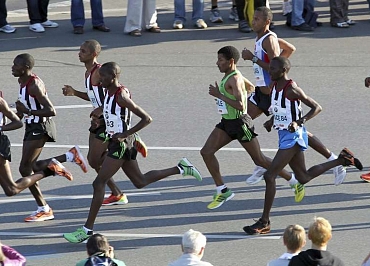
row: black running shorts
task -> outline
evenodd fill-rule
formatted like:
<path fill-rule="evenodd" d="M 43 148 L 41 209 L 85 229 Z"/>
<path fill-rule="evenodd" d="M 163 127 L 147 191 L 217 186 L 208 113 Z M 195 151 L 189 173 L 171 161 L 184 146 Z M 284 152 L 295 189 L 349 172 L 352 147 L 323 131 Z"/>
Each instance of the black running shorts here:
<path fill-rule="evenodd" d="M 237 119 L 224 119 L 223 117 L 220 123 L 216 125 L 216 127 L 226 132 L 229 137 L 234 140 L 236 139 L 240 142 L 250 142 L 254 137 L 258 136 L 254 131 L 254 127 L 251 119 L 248 115 L 244 115 Z"/>
<path fill-rule="evenodd" d="M 255 87 L 255 91 L 251 93 L 251 94 L 249 97 L 249 101 L 255 105 L 260 109 L 261 109 L 266 116 L 269 116 L 270 114 L 268 110 L 271 105 L 271 99 L 270 95 L 269 95 L 262 93 L 259 87 Z"/>
<path fill-rule="evenodd" d="M 11 161 L 11 151 L 10 149 L 11 145 L 9 140 L 7 136 L 2 133 L 1 132 L 0 139 L 0 156 L 2 157 L 6 160 Z"/>
<path fill-rule="evenodd" d="M 56 140 L 56 129 L 55 124 L 53 119 L 49 118 L 44 122 L 40 123 L 36 123 L 26 124 L 25 134 L 24 137 L 23 141 L 41 140 L 46 134 L 48 137 L 47 142 L 55 142 Z"/>
<path fill-rule="evenodd" d="M 103 141 L 104 141 L 106 137 L 105 132 L 106 128 L 104 124 L 103 126 L 99 126 L 98 128 L 94 128 L 94 130 L 91 126 L 89 129 L 90 133 L 95 134 L 95 138 L 100 140 Z"/>
<path fill-rule="evenodd" d="M 123 143 L 118 142 L 111 140 L 109 140 L 107 156 L 114 159 L 121 159 L 127 161 L 132 160 L 136 160 L 137 155 L 137 151 L 135 148 L 127 149 L 124 148 Z"/>

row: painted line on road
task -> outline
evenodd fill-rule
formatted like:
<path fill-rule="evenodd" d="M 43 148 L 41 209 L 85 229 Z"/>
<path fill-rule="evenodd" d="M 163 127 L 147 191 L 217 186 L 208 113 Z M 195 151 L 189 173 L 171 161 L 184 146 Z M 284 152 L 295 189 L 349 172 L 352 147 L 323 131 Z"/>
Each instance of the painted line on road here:
<path fill-rule="evenodd" d="M 45 199 L 49 201 L 64 200 L 86 199 L 91 199 L 93 195 L 89 194 L 90 195 L 81 195 L 65 196 L 45 197 Z M 8 203 L 34 201 L 34 198 L 10 198 L 8 199 L 4 199 L 0 200 L 0 203 Z M 126 195 L 130 197 L 135 196 L 144 196 L 161 195 L 161 193 L 159 192 L 140 192 L 134 193 L 136 192 L 132 193 L 125 193 Z M 106 193 L 105 196 L 106 197 L 110 195 L 110 193 Z"/>
<path fill-rule="evenodd" d="M 175 147 L 177 146 L 171 147 L 165 147 L 161 146 L 157 147 L 158 146 L 154 146 L 152 147 L 147 147 L 149 151 L 150 150 L 157 150 L 178 151 L 200 151 L 202 147 Z M 44 148 L 70 148 L 73 146 L 72 144 L 68 145 L 45 144 Z M 245 148 L 221 148 L 220 151 L 230 151 L 235 152 L 235 151 L 239 152 L 241 151 L 245 152 Z M 268 149 L 264 148 L 260 150 L 263 152 L 277 152 L 277 149 Z M 24 145 L 21 143 L 12 143 L 11 146 L 14 147 L 21 147 Z M 89 149 L 88 145 L 79 145 L 80 150 L 81 149 Z"/>
<path fill-rule="evenodd" d="M 109 233 L 100 231 L 100 233 L 108 237 L 115 238 L 154 238 L 182 238 L 183 234 L 140 234 L 118 233 Z M 281 238 L 281 236 L 259 236 L 237 235 L 233 235 L 211 234 L 204 234 L 209 239 L 236 239 L 234 240 L 243 239 L 249 239 L 272 240 L 277 240 Z M 63 233 L 47 233 L 25 232 L 10 232 L 0 231 L 0 236 L 28 236 L 26 237 L 33 236 L 42 238 L 59 237 L 63 237 Z"/>

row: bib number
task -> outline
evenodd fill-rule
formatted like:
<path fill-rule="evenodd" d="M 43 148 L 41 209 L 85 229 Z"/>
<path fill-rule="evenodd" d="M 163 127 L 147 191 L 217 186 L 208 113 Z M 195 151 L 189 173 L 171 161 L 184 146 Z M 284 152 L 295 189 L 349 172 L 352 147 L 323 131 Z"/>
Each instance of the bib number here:
<path fill-rule="evenodd" d="M 228 114 L 228 110 L 227 109 L 226 104 L 223 100 L 217 99 L 216 98 L 216 102 L 218 113 L 221 114 Z"/>

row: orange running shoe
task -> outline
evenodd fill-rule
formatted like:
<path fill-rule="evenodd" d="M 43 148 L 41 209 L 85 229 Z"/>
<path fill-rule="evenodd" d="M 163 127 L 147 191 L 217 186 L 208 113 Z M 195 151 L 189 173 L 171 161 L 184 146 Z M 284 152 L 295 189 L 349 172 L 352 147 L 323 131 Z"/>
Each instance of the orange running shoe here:
<path fill-rule="evenodd" d="M 367 174 L 362 174 L 360 177 L 363 181 L 370 182 L 370 173 L 365 173 Z"/>
<path fill-rule="evenodd" d="M 349 149 L 345 148 L 340 152 L 340 153 L 338 157 L 341 158 L 343 158 L 345 162 L 343 165 L 344 166 L 354 166 L 358 169 L 361 170 L 363 169 L 363 165 L 362 164 L 358 159 L 354 157 L 354 155 Z"/>
<path fill-rule="evenodd" d="M 87 164 L 85 159 L 80 151 L 80 149 L 78 145 L 75 146 L 69 150 L 73 155 L 73 162 L 75 162 L 81 168 L 84 173 L 87 173 Z"/>
<path fill-rule="evenodd" d="M 126 195 L 125 194 L 119 195 L 121 196 L 116 196 L 112 194 L 107 198 L 103 200 L 102 206 L 120 205 L 124 205 L 128 203 L 128 200 Z"/>
<path fill-rule="evenodd" d="M 57 175 L 66 177 L 68 180 L 72 181 L 73 179 L 73 177 L 70 171 L 69 171 L 58 161 L 54 158 L 53 157 L 48 165 L 48 168 L 52 171 Z"/>
<path fill-rule="evenodd" d="M 146 158 L 148 154 L 148 150 L 146 145 L 137 133 L 134 134 L 135 139 L 133 144 L 136 150 L 145 158 Z"/>
<path fill-rule="evenodd" d="M 34 222 L 45 221 L 54 219 L 54 217 L 52 209 L 50 208 L 49 212 L 40 211 L 36 211 L 34 212 L 29 216 L 24 219 L 25 222 Z"/>

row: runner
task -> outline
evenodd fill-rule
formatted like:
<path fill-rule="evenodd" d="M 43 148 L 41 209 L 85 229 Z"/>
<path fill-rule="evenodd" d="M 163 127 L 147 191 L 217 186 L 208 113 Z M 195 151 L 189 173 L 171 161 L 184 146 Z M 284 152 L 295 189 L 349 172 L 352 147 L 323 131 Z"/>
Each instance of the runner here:
<path fill-rule="evenodd" d="M 266 190 L 265 195 L 276 195 L 276 178 L 279 173 L 288 163 L 300 184 L 305 184 L 330 169 L 339 165 L 348 166 L 352 165 L 361 170 L 362 170 L 362 165 L 346 147 L 342 150 L 338 158 L 312 167 L 306 171 L 304 152 L 308 147 L 308 136 L 304 124 L 318 114 L 322 108 L 316 101 L 305 94 L 304 92 L 295 82 L 288 78 L 288 73 L 291 67 L 289 59 L 282 57 L 276 57 L 271 60 L 269 69 L 269 73 L 273 82 L 272 86 L 271 99 L 272 104 L 270 108 L 273 115 L 264 125 L 267 131 L 271 131 L 272 126 L 278 131 L 279 141 L 279 148 L 271 164 L 264 174 L 264 178 L 266 183 Z M 256 223 L 250 226 L 246 226 L 242 229 L 248 234 L 265 234 L 270 232 L 270 213 L 273 201 L 268 205 L 265 204 L 262 216 Z M 306 115 L 303 115 L 301 103 L 303 103 L 311 109 Z M 273 187 L 274 191 L 270 191 Z"/>
<path fill-rule="evenodd" d="M 36 163 L 37 160 L 46 142 L 55 142 L 56 136 L 56 131 L 54 122 L 51 117 L 56 115 L 55 110 L 47 95 L 44 83 L 38 76 L 32 73 L 32 69 L 35 63 L 34 58 L 29 54 L 25 53 L 16 56 L 13 62 L 12 71 L 13 76 L 18 78 L 20 86 L 19 97 L 16 104 L 17 115 L 23 120 L 26 126 L 23 142 L 22 156 L 19 168 L 20 174 L 24 177 L 29 176 L 34 172 L 40 171 Z M 32 222 L 49 220 L 54 218 L 53 212 L 43 197 L 37 182 L 29 188 L 39 208 L 25 219 L 26 222 Z M 71 149 L 66 154 L 56 157 L 58 161 L 63 162 L 67 161 L 74 162 L 79 165 L 84 172 L 86 172 L 86 165 L 77 145 Z"/>
<path fill-rule="evenodd" d="M 222 117 L 221 122 L 215 127 L 201 150 L 201 154 L 206 165 L 216 185 L 216 192 L 211 203 L 206 207 L 209 209 L 214 209 L 219 207 L 224 203 L 234 197 L 234 193 L 224 184 L 220 171 L 218 161 L 215 155 L 217 151 L 232 141 L 237 139 L 250 156 L 256 165 L 266 168 L 270 165 L 271 159 L 263 155 L 260 148 L 251 118 L 247 113 L 247 93 L 244 78 L 238 70 L 236 65 L 239 59 L 240 55 L 237 49 L 232 46 L 228 46 L 221 48 L 218 52 L 218 56 L 217 65 L 221 73 L 225 74 L 221 82 L 219 87 L 217 83 L 209 86 L 209 95 L 216 97 L 218 112 Z M 290 183 L 296 194 L 295 199 L 298 202 L 302 200 L 304 196 L 304 188 L 293 176 L 283 169 L 280 174 L 283 177 Z M 266 204 L 272 203 L 274 195 L 266 194 Z M 267 187 L 274 184 L 265 182 L 267 191 L 271 191 L 276 188 L 267 188 Z"/>
<path fill-rule="evenodd" d="M 69 181 L 73 180 L 72 174 L 57 160 L 53 158 L 37 162 L 41 170 L 32 175 L 21 178 L 14 182 L 11 172 L 9 163 L 11 160 L 10 142 L 8 138 L 4 133 L 4 131 L 10 131 L 15 130 L 23 126 L 22 122 L 18 116 L 10 109 L 6 101 L 2 97 L 1 91 L 0 93 L 0 184 L 7 196 L 13 196 L 18 194 L 25 189 L 32 186 L 45 177 L 55 174 L 66 177 Z M 5 124 L 6 117 L 11 121 Z"/>
<path fill-rule="evenodd" d="M 277 35 L 268 29 L 273 17 L 271 10 L 266 7 L 260 7 L 255 10 L 253 21 L 253 31 L 257 34 L 254 53 L 251 51 L 245 48 L 242 52 L 243 59 L 252 61 L 253 65 L 254 73 L 256 80 L 256 85 L 255 92 L 249 97 L 249 101 L 253 104 L 248 104 L 248 113 L 253 120 L 258 117 L 263 113 L 268 116 L 269 114 L 268 109 L 271 104 L 269 95 L 271 91 L 269 86 L 271 82 L 268 72 L 270 59 L 280 55 L 288 58 L 291 54 L 288 49 L 287 42 L 277 38 Z M 324 146 L 322 142 L 315 136 L 312 133 L 308 132 L 309 146 L 329 160 L 333 160 L 337 158 L 337 156 Z M 251 176 L 245 181 L 249 184 L 255 184 L 259 182 L 263 179 L 263 173 L 267 170 L 257 166 Z M 344 180 L 346 175 L 346 171 L 344 167 L 340 165 L 332 169 L 335 177 L 334 184 L 339 186 Z M 284 48 L 281 53 L 280 48 Z"/>
<path fill-rule="evenodd" d="M 362 174 L 360 177 L 363 181 L 370 182 L 370 172 L 368 173 Z M 365 87 L 369 88 L 370 86 L 370 77 L 366 77 L 368 78 L 365 78 Z"/>
<path fill-rule="evenodd" d="M 101 44 L 95 40 L 87 40 L 80 46 L 79 57 L 80 61 L 85 64 L 86 71 L 85 74 L 85 92 L 79 91 L 68 85 L 64 85 L 62 91 L 65 96 L 75 96 L 84 100 L 90 101 L 94 109 L 92 116 L 96 112 L 101 112 L 101 110 L 106 92 L 105 88 L 101 86 L 100 81 L 99 70 L 101 66 L 98 62 L 97 59 L 101 51 Z M 91 123 L 89 138 L 89 149 L 87 158 L 91 167 L 98 173 L 106 154 L 108 144 L 105 140 L 105 124 L 103 123 L 98 126 L 94 123 Z M 112 178 L 108 180 L 107 184 L 111 191 L 111 195 L 103 201 L 103 205 L 127 204 L 128 202 L 127 196 L 123 193 L 121 191 Z M 135 141 L 136 148 L 141 153 L 143 157 L 147 157 L 147 149 L 145 144 L 141 140 L 137 134 L 137 141 Z M 102 116 L 99 120 L 104 120 Z"/>
<path fill-rule="evenodd" d="M 137 189 L 142 188 L 152 183 L 160 180 L 171 175 L 180 174 L 184 176 L 193 176 L 200 182 L 202 178 L 198 170 L 185 158 L 180 161 L 177 166 L 161 170 L 155 170 L 142 174 L 136 159 L 137 151 L 133 144 L 135 138 L 133 134 L 147 126 L 153 119 L 141 107 L 134 103 L 127 88 L 119 83 L 120 68 L 115 62 L 110 62 L 102 65 L 99 71 L 102 86 L 108 90 L 104 100 L 103 111 L 99 114 L 95 113 L 94 118 L 99 119 L 100 115 L 104 115 L 106 127 L 106 135 L 108 143 L 108 151 L 97 177 L 93 182 L 94 192 L 88 217 L 83 227 L 78 228 L 75 232 L 64 234 L 64 238 L 70 242 L 75 243 L 83 242 L 93 234 L 94 223 L 104 198 L 104 189 L 108 180 L 121 168 Z M 132 112 L 141 119 L 137 124 L 131 127 L 131 118 Z"/>

